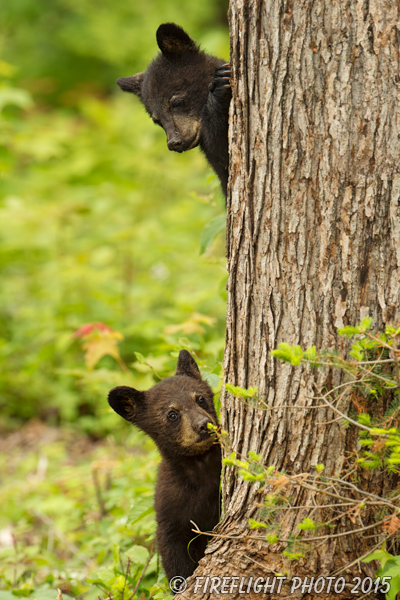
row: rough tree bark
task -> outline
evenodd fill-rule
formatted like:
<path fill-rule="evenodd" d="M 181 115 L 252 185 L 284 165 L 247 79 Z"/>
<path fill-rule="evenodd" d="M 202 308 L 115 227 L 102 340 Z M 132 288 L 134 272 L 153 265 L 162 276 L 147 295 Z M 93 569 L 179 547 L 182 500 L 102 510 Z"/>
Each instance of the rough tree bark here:
<path fill-rule="evenodd" d="M 293 474 L 313 472 L 316 464 L 324 463 L 327 475 L 340 474 L 346 455 L 358 441 L 352 427 L 346 430 L 330 409 L 315 408 L 315 391 L 325 384 L 332 385 L 332 375 L 275 362 L 270 353 L 281 341 L 320 348 L 342 347 L 335 330 L 346 324 L 354 325 L 369 314 L 376 330 L 400 321 L 400 132 L 399 74 L 400 4 L 391 0 L 230 0 L 231 59 L 234 77 L 230 130 L 231 162 L 227 241 L 229 280 L 225 381 L 244 387 L 257 386 L 260 395 L 273 410 L 255 410 L 225 392 L 222 397 L 223 428 L 228 431 L 234 450 L 245 455 L 251 449 L 264 455 L 266 464 Z M 306 559 L 290 563 L 282 558 L 282 545 L 244 539 L 215 538 L 194 576 L 266 576 L 285 571 L 292 575 L 332 575 L 380 540 L 377 532 L 374 538 L 360 535 L 328 540 L 307 550 Z M 225 514 L 217 532 L 223 536 L 241 536 L 249 533 L 247 519 L 256 515 L 255 501 L 262 500 L 258 486 L 241 480 L 233 470 L 226 474 L 223 491 Z M 287 536 L 309 512 L 305 509 L 282 513 L 283 533 Z M 293 490 L 297 504 L 312 507 L 314 491 Z M 215 593 L 195 593 L 192 578 L 184 597 L 221 598 Z M 386 485 L 385 478 L 370 478 L 364 485 L 379 492 Z M 343 518 L 337 531 L 360 525 Z M 371 565 L 358 565 L 359 574 L 372 575 Z M 345 591 L 339 598 L 355 597 Z M 244 597 L 234 591 L 229 598 Z M 283 588 L 278 598 L 287 597 Z M 317 594 L 320 599 L 333 595 Z"/>

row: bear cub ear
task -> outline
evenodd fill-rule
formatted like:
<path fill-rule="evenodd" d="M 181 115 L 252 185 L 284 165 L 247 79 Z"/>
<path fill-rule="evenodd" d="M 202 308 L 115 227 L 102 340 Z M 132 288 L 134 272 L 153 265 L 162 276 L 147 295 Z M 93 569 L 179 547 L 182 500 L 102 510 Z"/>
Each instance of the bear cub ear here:
<path fill-rule="evenodd" d="M 197 365 L 195 361 L 191 355 L 187 350 L 180 350 L 175 376 L 182 375 L 201 380 L 201 375 Z"/>
<path fill-rule="evenodd" d="M 138 410 L 143 409 L 145 404 L 145 392 L 139 391 L 133 388 L 126 386 L 119 386 L 114 388 L 109 392 L 108 401 L 114 411 L 126 420 L 132 423 L 136 423 Z"/>
<path fill-rule="evenodd" d="M 161 25 L 160 25 L 156 33 L 156 37 L 158 45 L 163 55 L 170 59 L 179 58 L 184 54 L 190 52 L 198 52 L 198 47 L 196 44 L 181 27 L 173 23 L 166 23 Z"/>
<path fill-rule="evenodd" d="M 128 92 L 133 93 L 139 97 L 141 97 L 141 93 L 144 75 L 144 73 L 139 73 L 135 75 L 127 77 L 122 77 L 117 80 L 117 83 L 122 90 Z"/>

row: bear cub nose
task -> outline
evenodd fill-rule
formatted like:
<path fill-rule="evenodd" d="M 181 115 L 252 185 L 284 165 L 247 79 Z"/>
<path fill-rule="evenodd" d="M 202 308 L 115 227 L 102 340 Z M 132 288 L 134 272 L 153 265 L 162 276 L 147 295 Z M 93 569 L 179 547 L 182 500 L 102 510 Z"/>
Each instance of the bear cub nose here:
<path fill-rule="evenodd" d="M 184 148 L 184 145 L 182 139 L 177 136 L 175 136 L 167 141 L 168 150 L 178 152 L 182 152 Z"/>
<path fill-rule="evenodd" d="M 198 433 L 202 434 L 209 433 L 208 426 L 207 428 L 208 423 L 212 423 L 211 419 L 205 416 L 205 417 L 200 420 L 197 425 L 197 429 Z"/>

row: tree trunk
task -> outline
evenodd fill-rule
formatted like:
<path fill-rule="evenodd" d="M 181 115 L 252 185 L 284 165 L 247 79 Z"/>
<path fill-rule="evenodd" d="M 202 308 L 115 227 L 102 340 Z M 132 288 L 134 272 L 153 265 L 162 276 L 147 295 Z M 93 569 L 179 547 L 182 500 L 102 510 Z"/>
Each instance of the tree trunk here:
<path fill-rule="evenodd" d="M 315 391 L 340 381 L 340 375 L 279 363 L 269 353 L 281 342 L 346 351 L 346 346 L 336 333 L 338 326 L 355 325 L 369 314 L 375 330 L 399 321 L 400 281 L 400 215 L 399 4 L 388 0 L 299 1 L 287 0 L 230 0 L 231 59 L 234 77 L 230 130 L 230 189 L 228 198 L 227 260 L 230 275 L 224 381 L 247 388 L 254 385 L 270 410 L 253 409 L 227 393 L 222 394 L 222 427 L 228 432 L 233 450 L 245 456 L 250 449 L 262 454 L 266 464 L 293 475 L 315 472 L 315 464 L 324 463 L 327 476 L 340 475 L 347 453 L 356 447 L 358 436 L 353 427 L 346 429 L 329 407 L 316 408 Z M 281 555 L 285 546 L 252 539 L 261 533 L 248 530 L 248 517 L 256 517 L 257 505 L 268 491 L 242 480 L 231 468 L 225 474 L 223 492 L 225 513 L 215 538 L 194 576 L 267 577 L 283 571 L 288 576 L 332 576 L 379 542 L 379 530 L 325 540 L 305 549 L 305 558 L 292 562 Z M 281 537 L 288 537 L 310 512 L 317 493 L 293 486 L 290 493 L 295 504 L 311 508 L 280 511 Z M 366 476 L 363 488 L 380 492 L 388 483 L 384 473 Z M 342 517 L 334 533 L 360 528 L 360 520 Z M 356 569 L 360 577 L 372 576 L 372 566 L 361 562 Z M 193 577 L 183 597 L 196 596 Z M 201 593 L 201 599 L 222 597 L 217 593 Z M 347 587 L 339 598 L 354 598 Z M 277 597 L 284 598 L 290 587 L 285 585 Z M 244 597 L 233 590 L 228 598 Z M 318 599 L 334 597 L 320 592 Z M 261 597 L 251 591 L 245 598 Z M 295 598 L 315 596 L 304 592 Z M 328 514 L 320 510 L 321 521 Z M 351 578 L 351 568 L 343 574 Z"/>

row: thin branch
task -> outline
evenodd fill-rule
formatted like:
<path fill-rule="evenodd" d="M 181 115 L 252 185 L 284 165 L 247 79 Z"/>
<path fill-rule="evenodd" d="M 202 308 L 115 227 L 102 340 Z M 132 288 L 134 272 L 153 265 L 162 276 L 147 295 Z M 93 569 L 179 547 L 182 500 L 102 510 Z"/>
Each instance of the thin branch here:
<path fill-rule="evenodd" d="M 337 390 L 341 388 L 360 383 L 361 380 L 359 379 L 355 379 L 343 383 L 336 386 L 331 390 L 329 390 L 328 394 L 330 394 Z"/>
<path fill-rule="evenodd" d="M 326 396 L 321 396 L 323 397 L 316 397 L 316 399 L 324 401 L 328 406 L 338 414 L 342 416 L 345 420 L 360 428 L 369 432 L 372 430 L 368 427 L 359 423 L 343 413 L 336 407 L 329 402 L 326 398 Z"/>
<path fill-rule="evenodd" d="M 390 518 L 385 516 L 385 518 L 371 525 L 356 529 L 343 532 L 336 534 L 329 534 L 322 536 L 315 536 L 307 538 L 301 538 L 300 536 L 294 539 L 284 538 L 285 539 L 279 538 L 273 543 L 290 543 L 296 541 L 304 543 L 330 539 L 334 539 L 360 533 L 378 527 L 386 522 Z M 224 539 L 233 539 L 240 540 L 247 539 L 267 542 L 266 537 L 256 536 L 252 536 L 244 534 L 240 536 L 232 536 L 221 534 L 216 534 L 201 531 L 193 521 L 189 522 L 196 528 L 191 530 L 198 534 Z"/>
<path fill-rule="evenodd" d="M 343 418 L 340 416 L 332 420 L 328 421 L 318 422 L 314 424 L 318 425 L 327 425 L 335 423 L 341 420 Z M 319 406 L 318 408 L 320 408 Z"/>
<path fill-rule="evenodd" d="M 381 346 L 386 348 L 393 352 L 393 347 L 388 344 L 379 338 L 368 332 L 366 332 L 367 337 L 376 341 L 380 343 Z"/>
<path fill-rule="evenodd" d="M 395 511 L 399 511 L 399 507 L 395 505 L 390 502 L 385 500 L 378 496 L 369 492 L 362 490 L 355 485 L 350 482 L 346 481 L 339 480 L 335 478 L 329 476 L 325 476 L 325 478 L 331 481 L 334 481 L 341 484 L 345 484 L 345 485 L 350 487 L 359 493 L 368 496 L 377 500 L 379 504 L 384 504 L 389 506 L 395 510 Z"/>
<path fill-rule="evenodd" d="M 98 475 L 98 469 L 93 467 L 92 472 L 92 476 L 94 484 L 96 496 L 100 511 L 100 518 L 104 517 L 107 513 L 104 500 L 102 495 L 102 491 L 99 478 Z"/>
<path fill-rule="evenodd" d="M 355 366 L 360 365 L 372 365 L 379 364 L 396 362 L 396 360 L 394 359 L 382 359 L 382 360 L 362 361 L 353 362 L 349 363 Z"/>
<path fill-rule="evenodd" d="M 375 546 L 374 546 L 367 551 L 360 557 L 359 557 L 344 567 L 343 567 L 332 574 L 335 576 L 335 577 L 341 573 L 344 572 L 356 564 L 360 562 L 365 558 L 370 555 L 373 551 L 381 547 L 383 543 L 387 541 L 391 536 L 390 534 L 381 539 Z"/>
<path fill-rule="evenodd" d="M 264 504 L 260 503 L 256 503 L 253 505 L 259 508 L 270 509 L 274 511 L 285 510 L 312 509 L 339 508 L 347 506 L 354 506 L 357 502 L 353 500 L 352 502 L 336 504 L 324 504 L 312 506 L 308 505 L 292 506 L 279 506 L 275 505 L 270 507 Z"/>
<path fill-rule="evenodd" d="M 142 580 L 150 562 L 151 558 L 153 557 L 154 551 L 154 542 L 153 542 L 150 550 L 148 559 L 144 566 L 140 576 L 132 593 L 129 597 L 128 600 L 132 600 L 136 593 Z"/>
<path fill-rule="evenodd" d="M 392 383 L 391 380 L 382 376 L 377 373 L 374 372 L 374 373 L 370 370 L 367 369 L 363 367 L 361 367 L 361 370 L 367 373 L 367 374 L 377 378 L 381 380 L 385 383 Z M 392 388 L 393 388 L 393 386 L 389 386 Z"/>
<path fill-rule="evenodd" d="M 58 529 L 53 520 L 48 517 L 48 516 L 37 509 L 36 508 L 33 512 L 43 523 L 47 525 L 54 534 L 63 544 L 69 548 L 70 552 L 78 558 L 82 562 L 88 566 L 92 566 L 92 562 L 85 556 L 81 554 L 77 546 L 68 540 L 64 533 Z"/>

